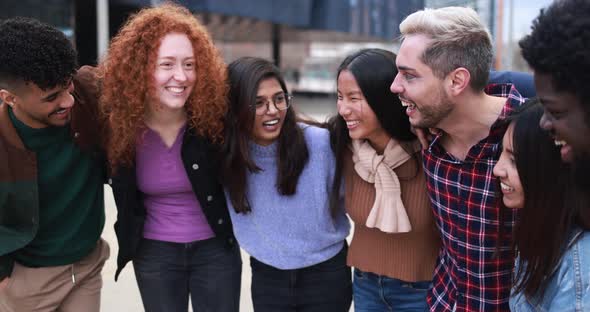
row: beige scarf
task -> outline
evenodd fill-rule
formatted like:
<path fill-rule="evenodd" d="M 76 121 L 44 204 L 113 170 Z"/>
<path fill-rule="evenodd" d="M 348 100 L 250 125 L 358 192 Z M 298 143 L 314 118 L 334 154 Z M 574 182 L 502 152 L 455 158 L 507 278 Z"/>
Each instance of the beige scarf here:
<path fill-rule="evenodd" d="M 393 169 L 394 169 L 406 162 L 412 156 L 403 149 L 401 145 L 390 139 L 382 155 L 378 155 L 368 141 L 364 140 L 353 140 L 351 148 L 353 152 L 353 159 L 355 171 L 363 180 L 374 184 L 376 192 L 375 201 L 366 222 L 366 226 L 370 228 L 377 228 L 382 231 L 388 233 L 403 233 L 411 231 L 412 228 L 405 208 L 401 198 L 401 189 L 399 180 Z M 417 152 L 420 148 L 419 144 L 413 144 L 413 152 Z"/>

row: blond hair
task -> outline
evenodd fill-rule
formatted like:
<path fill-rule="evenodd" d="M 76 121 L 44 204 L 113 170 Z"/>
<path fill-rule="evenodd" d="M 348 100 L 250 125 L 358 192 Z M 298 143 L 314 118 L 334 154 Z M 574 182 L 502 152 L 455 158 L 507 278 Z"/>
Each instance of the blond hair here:
<path fill-rule="evenodd" d="M 487 83 L 492 63 L 493 51 L 491 36 L 489 32 L 473 9 L 462 7 L 446 7 L 438 9 L 425 9 L 414 13 L 405 18 L 399 27 L 403 39 L 413 35 L 424 35 L 432 39 L 420 59 L 430 67 L 439 78 L 443 78 L 452 71 L 460 67 L 466 68 L 470 73 L 471 77 L 470 86 L 475 90 L 482 90 Z"/>

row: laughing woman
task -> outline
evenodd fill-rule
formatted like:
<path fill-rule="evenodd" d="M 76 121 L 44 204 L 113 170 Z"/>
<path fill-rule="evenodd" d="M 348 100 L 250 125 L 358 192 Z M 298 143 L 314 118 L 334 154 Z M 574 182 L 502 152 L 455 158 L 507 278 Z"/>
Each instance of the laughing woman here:
<path fill-rule="evenodd" d="M 332 214 L 329 209 L 329 196 L 335 167 L 335 160 L 330 147 L 328 131 L 312 126 L 299 124 L 283 79 L 278 69 L 271 62 L 256 58 L 242 58 L 229 65 L 230 102 L 227 116 L 223 166 L 223 178 L 236 237 L 242 247 L 251 255 L 252 279 L 252 296 L 255 312 L 304 311 L 348 311 L 351 301 L 351 281 L 350 270 L 346 265 L 346 248 L 345 238 L 349 231 L 349 224 L 342 208 Z"/>
<path fill-rule="evenodd" d="M 340 190 L 344 180 L 346 210 L 354 224 L 354 233 L 348 254 L 348 264 L 354 267 L 353 295 L 355 312 L 394 311 L 423 311 L 427 309 L 426 294 L 431 283 L 435 262 L 440 246 L 440 241 L 427 195 L 425 178 L 420 159 L 420 149 L 417 139 L 411 131 L 409 121 L 397 95 L 390 92 L 389 88 L 397 72 L 395 64 L 396 56 L 391 52 L 380 49 L 364 49 L 350 55 L 344 59 L 337 71 L 338 115 L 332 118 L 334 150 L 338 156 L 338 163 L 333 190 Z M 332 205 L 338 204 L 336 193 L 332 193 Z"/>
<path fill-rule="evenodd" d="M 519 209 L 519 218 L 514 229 L 513 247 L 518 256 L 514 276 L 514 285 L 510 302 L 510 310 L 517 312 L 548 311 L 590 311 L 590 233 L 578 225 L 580 205 L 588 194 L 576 194 L 570 181 L 570 169 L 561 160 L 560 151 L 550 134 L 539 127 L 539 122 L 543 113 L 543 108 L 539 102 L 531 101 L 526 103 L 514 117 L 507 130 L 503 139 L 503 150 L 493 172 L 500 179 L 504 209 Z"/>
<path fill-rule="evenodd" d="M 112 186 L 118 213 L 115 228 L 119 244 L 116 278 L 128 261 L 132 261 L 145 311 L 187 311 L 189 296 L 194 311 L 218 311 L 237 312 L 239 308 L 241 265 L 239 249 L 235 243 L 222 187 L 218 180 L 218 169 L 215 156 L 215 142 L 221 142 L 227 92 L 225 66 L 205 29 L 187 9 L 172 4 L 143 10 L 131 18 L 112 41 L 107 58 L 101 66 L 102 78 L 101 106 L 107 122 L 109 137 L 106 145 L 112 174 Z"/>

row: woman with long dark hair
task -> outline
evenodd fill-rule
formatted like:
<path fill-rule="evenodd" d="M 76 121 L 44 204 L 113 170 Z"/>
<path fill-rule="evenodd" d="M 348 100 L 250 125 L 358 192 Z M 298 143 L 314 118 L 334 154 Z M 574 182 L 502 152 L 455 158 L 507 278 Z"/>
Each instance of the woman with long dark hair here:
<path fill-rule="evenodd" d="M 509 304 L 512 311 L 588 311 L 590 307 L 590 234 L 578 226 L 579 208 L 583 201 L 583 195 L 576 194 L 570 179 L 571 173 L 568 165 L 561 161 L 559 148 L 560 142 L 555 142 L 551 135 L 538 126 L 544 110 L 537 100 L 529 100 L 514 116 L 504 136 L 502 153 L 498 162 L 494 168 L 494 173 L 500 180 L 504 209 L 519 209 L 518 220 L 514 229 L 513 249 L 518 255 L 514 276 L 513 294 Z"/>
<path fill-rule="evenodd" d="M 346 265 L 346 246 L 345 239 L 349 231 L 349 224 L 342 208 L 331 214 L 329 208 L 329 197 L 335 166 L 335 162 L 330 146 L 328 131 L 314 126 L 299 123 L 284 81 L 277 67 L 265 59 L 247 57 L 239 59 L 230 64 L 228 70 L 230 84 L 229 107 L 226 119 L 226 132 L 223 153 L 223 180 L 236 236 L 242 248 L 251 255 L 250 261 L 252 270 L 252 299 L 255 311 L 348 311 L 351 300 L 351 283 L 350 270 Z"/>
<path fill-rule="evenodd" d="M 355 311 L 423 311 L 427 309 L 426 294 L 431 283 L 435 262 L 440 246 L 440 240 L 434 221 L 426 189 L 425 179 L 420 160 L 420 145 L 411 130 L 409 121 L 397 96 L 388 90 L 396 75 L 395 54 L 381 49 L 365 49 L 348 56 L 340 65 L 337 76 L 338 115 L 331 119 L 332 141 L 337 158 L 337 169 L 332 190 L 331 203 L 333 209 L 338 208 L 339 200 L 337 193 L 343 182 L 346 211 L 355 224 L 353 237 L 348 253 L 348 265 L 354 267 L 353 291 Z"/>
<path fill-rule="evenodd" d="M 116 278 L 127 263 L 132 260 L 145 311 L 188 311 L 189 296 L 194 311 L 218 311 L 237 312 L 239 308 L 241 269 L 240 251 L 234 239 L 222 185 L 219 180 L 217 153 L 223 134 L 223 120 L 227 105 L 226 69 L 222 59 L 205 29 L 188 9 L 175 5 L 168 4 L 146 9 L 131 17 L 112 41 L 107 57 L 101 65 L 102 81 L 101 107 L 108 127 L 107 153 L 112 176 L 111 183 L 118 213 L 115 228 L 119 244 Z"/>

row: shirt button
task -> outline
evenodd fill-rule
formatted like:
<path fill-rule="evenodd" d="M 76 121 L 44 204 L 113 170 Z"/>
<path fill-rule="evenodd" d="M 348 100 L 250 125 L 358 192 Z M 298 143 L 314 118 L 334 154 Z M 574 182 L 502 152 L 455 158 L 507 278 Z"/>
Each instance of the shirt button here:
<path fill-rule="evenodd" d="M 74 138 L 78 138 L 80 136 L 79 132 L 75 132 L 74 134 Z"/>
<path fill-rule="evenodd" d="M 220 218 L 218 221 L 219 226 L 220 225 L 223 224 L 223 219 Z"/>
<path fill-rule="evenodd" d="M 195 170 L 199 169 L 199 165 L 195 163 L 195 164 L 192 165 L 192 169 Z"/>
<path fill-rule="evenodd" d="M 207 201 L 210 202 L 213 200 L 213 196 L 209 195 L 208 197 L 207 195 Z"/>
<path fill-rule="evenodd" d="M 113 182 L 111 178 L 108 179 L 108 184 L 111 185 L 112 185 Z"/>
<path fill-rule="evenodd" d="M 234 239 L 233 238 L 229 238 L 228 241 L 230 244 L 231 245 L 233 245 L 234 241 Z"/>

